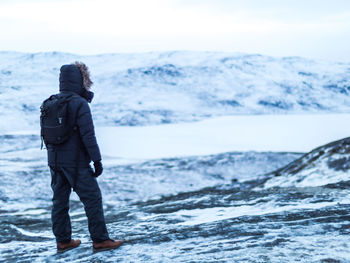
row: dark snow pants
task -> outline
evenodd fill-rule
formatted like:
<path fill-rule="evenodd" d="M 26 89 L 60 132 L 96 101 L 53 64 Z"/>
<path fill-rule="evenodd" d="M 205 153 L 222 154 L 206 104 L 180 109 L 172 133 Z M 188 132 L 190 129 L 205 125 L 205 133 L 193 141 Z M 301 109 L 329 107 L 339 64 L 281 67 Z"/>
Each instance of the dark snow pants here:
<path fill-rule="evenodd" d="M 100 242 L 109 239 L 104 217 L 101 192 L 97 182 L 96 178 L 92 176 L 93 171 L 90 167 L 77 169 L 72 167 L 57 167 L 57 168 L 55 173 L 55 168 L 50 166 L 50 170 L 52 178 L 51 185 L 53 192 L 53 203 L 51 219 L 52 217 L 52 228 L 57 242 L 69 242 L 71 239 L 71 225 L 70 218 L 68 213 L 69 209 L 69 199 L 72 187 L 75 185 L 75 190 L 84 206 L 85 212 L 88 219 L 88 227 L 91 239 L 95 242 Z"/>

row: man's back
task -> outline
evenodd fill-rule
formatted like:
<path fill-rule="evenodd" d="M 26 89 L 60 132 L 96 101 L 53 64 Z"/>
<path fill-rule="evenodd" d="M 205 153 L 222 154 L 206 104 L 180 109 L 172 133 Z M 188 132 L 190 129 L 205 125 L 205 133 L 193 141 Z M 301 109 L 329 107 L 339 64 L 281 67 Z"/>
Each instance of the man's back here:
<path fill-rule="evenodd" d="M 67 91 L 60 92 L 60 95 L 65 96 L 72 96 L 68 104 L 68 118 L 69 126 L 74 129 L 69 139 L 61 145 L 47 145 L 48 155 L 48 161 L 49 165 L 55 165 L 69 167 L 88 167 L 91 161 L 97 161 L 101 160 L 100 152 L 95 135 L 91 113 L 87 101 L 82 97 L 75 93 Z"/>
<path fill-rule="evenodd" d="M 93 94 L 84 83 L 92 83 L 90 79 L 84 80 L 82 76 L 90 78 L 86 67 L 82 62 L 69 65 L 65 65 L 61 67 L 60 80 L 60 92 L 59 96 L 71 96 L 68 105 L 68 121 L 73 130 L 71 135 L 68 140 L 61 144 L 47 144 L 48 160 L 52 179 L 51 183 L 51 187 L 53 191 L 52 224 L 53 232 L 56 238 L 57 246 L 59 253 L 76 247 L 80 245 L 80 240 L 71 240 L 71 226 L 69 214 L 69 198 L 72 187 L 83 202 L 88 221 L 90 236 L 93 242 L 93 248 L 103 250 L 117 248 L 122 244 L 122 241 L 113 241 L 109 237 L 105 222 L 102 203 L 102 195 L 96 179 L 102 172 L 101 154 L 96 140 L 91 113 L 88 103 L 92 100 Z M 94 162 L 95 172 L 90 166 L 90 161 Z M 85 73 L 81 71 L 85 69 Z"/>

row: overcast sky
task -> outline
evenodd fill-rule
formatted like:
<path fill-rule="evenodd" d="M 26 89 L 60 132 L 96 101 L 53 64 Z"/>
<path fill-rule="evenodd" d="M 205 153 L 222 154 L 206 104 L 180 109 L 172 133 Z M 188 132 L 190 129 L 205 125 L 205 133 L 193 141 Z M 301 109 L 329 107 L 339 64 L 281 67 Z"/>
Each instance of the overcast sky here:
<path fill-rule="evenodd" d="M 92 54 L 122 52 L 135 52 L 177 50 L 195 50 L 226 51 L 256 53 L 277 56 L 301 56 L 311 58 L 350 61 L 350 0 L 50 0 L 0 0 L 0 50 L 12 50 L 30 52 L 53 51 L 61 51 L 82 54 Z"/>

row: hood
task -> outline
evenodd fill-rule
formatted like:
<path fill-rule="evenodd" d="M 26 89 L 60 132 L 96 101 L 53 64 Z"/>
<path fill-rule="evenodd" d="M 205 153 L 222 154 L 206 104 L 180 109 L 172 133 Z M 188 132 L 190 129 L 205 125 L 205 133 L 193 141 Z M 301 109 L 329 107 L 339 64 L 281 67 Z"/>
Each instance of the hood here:
<path fill-rule="evenodd" d="M 83 78 L 81 73 L 78 67 L 74 65 L 63 65 L 60 70 L 60 75 L 59 80 L 60 84 L 59 85 L 61 93 L 63 91 L 68 91 L 73 92 L 79 95 L 83 95 L 85 88 L 84 90 L 83 83 Z"/>

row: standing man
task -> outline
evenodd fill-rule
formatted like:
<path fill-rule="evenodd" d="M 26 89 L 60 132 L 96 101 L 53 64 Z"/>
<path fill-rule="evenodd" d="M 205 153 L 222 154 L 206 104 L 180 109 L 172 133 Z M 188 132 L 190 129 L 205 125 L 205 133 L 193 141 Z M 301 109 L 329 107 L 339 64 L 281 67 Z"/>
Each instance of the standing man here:
<path fill-rule="evenodd" d="M 62 131 L 57 130 L 57 126 L 45 126 L 45 117 L 41 117 L 42 133 L 42 137 L 46 145 L 48 156 L 48 162 L 52 178 L 51 186 L 53 191 L 52 222 L 52 226 L 53 232 L 56 238 L 58 252 L 63 252 L 78 247 L 82 241 L 71 239 L 71 224 L 69 214 L 69 197 L 72 189 L 76 192 L 84 206 L 88 222 L 88 227 L 93 244 L 94 251 L 113 249 L 118 247 L 124 242 L 120 240 L 115 241 L 109 238 L 103 211 L 101 191 L 95 178 L 102 174 L 103 170 L 100 151 L 96 140 L 92 118 L 88 103 L 92 100 L 93 94 L 90 90 L 92 83 L 88 69 L 85 64 L 76 61 L 74 64 L 64 65 L 60 68 L 59 87 L 60 93 L 52 96 L 42 104 L 42 115 L 49 116 L 54 113 L 58 122 L 63 128 L 70 131 L 66 132 L 66 136 L 56 135 Z M 94 171 L 90 166 L 92 160 L 94 165 Z M 52 142 L 52 138 L 55 138 L 56 142 Z"/>

